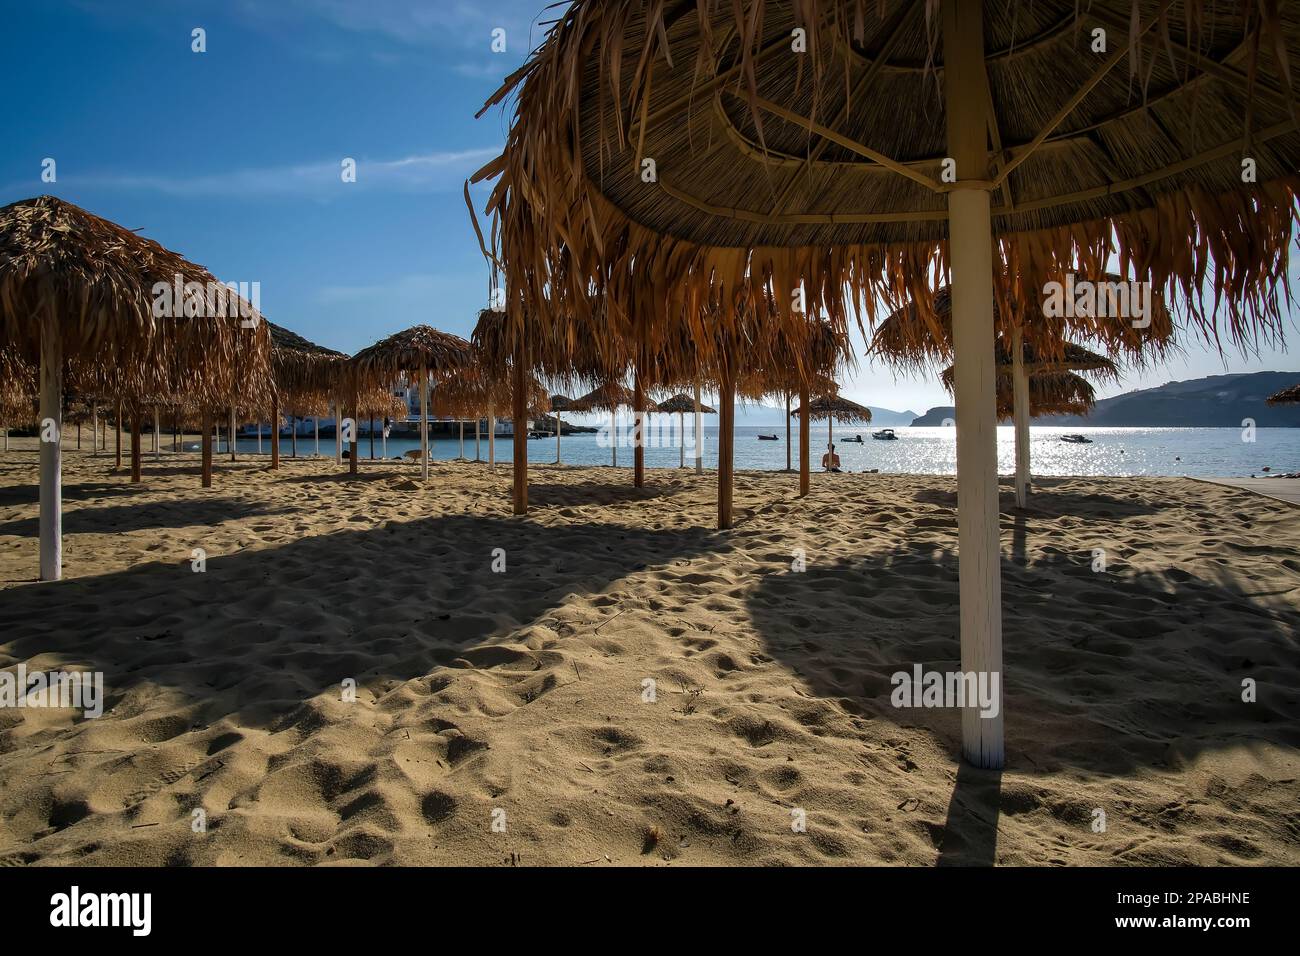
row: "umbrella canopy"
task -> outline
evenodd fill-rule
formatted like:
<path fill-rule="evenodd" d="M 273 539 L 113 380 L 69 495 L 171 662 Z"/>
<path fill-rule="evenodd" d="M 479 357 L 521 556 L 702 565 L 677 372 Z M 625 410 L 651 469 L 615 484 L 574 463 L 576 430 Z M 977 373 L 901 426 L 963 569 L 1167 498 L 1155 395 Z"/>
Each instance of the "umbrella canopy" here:
<path fill-rule="evenodd" d="M 513 408 L 513 390 L 511 377 L 498 379 L 491 376 L 483 366 L 475 365 L 458 372 L 438 384 L 431 396 L 431 406 L 435 414 L 462 419 L 476 419 L 487 413 L 489 409 L 503 413 Z M 527 417 L 538 418 L 550 409 L 549 396 L 538 378 L 529 372 L 525 378 Z"/>
<path fill-rule="evenodd" d="M 573 402 L 569 409 L 581 413 L 604 411 L 614 411 L 621 407 L 632 407 L 635 399 L 633 392 L 621 383 L 608 381 Z"/>
<path fill-rule="evenodd" d="M 637 296 L 660 318 L 714 295 L 730 300 L 741 286 L 774 283 L 776 301 L 802 280 L 810 313 L 820 309 L 838 323 L 850 305 L 872 311 L 875 295 L 893 308 L 912 298 L 932 308 L 932 275 L 947 265 L 947 185 L 953 178 L 945 84 L 948 51 L 938 0 L 826 0 L 820 3 L 640 4 L 578 0 L 565 11 L 534 55 L 487 103 L 512 102 L 515 114 L 504 154 L 476 174 L 475 181 L 499 177 L 487 209 L 498 217 L 493 255 L 511 274 L 510 321 L 545 320 L 541 297 L 556 297 L 579 321 L 592 315 L 588 300 L 610 292 L 623 312 Z M 1244 340 L 1282 328 L 1276 293 L 1292 229 L 1299 148 L 1287 64 L 1300 46 L 1300 20 L 1276 6 L 1185 1 L 1178 17 L 1153 0 L 1011 0 L 969 8 L 979 39 L 978 83 L 992 145 L 989 168 L 955 172 L 993 185 L 993 233 L 1018 237 L 996 248 L 1001 288 L 1021 287 L 1015 301 L 1030 301 L 1065 268 L 1099 276 L 1114 252 L 1132 276 L 1180 296 L 1190 317 L 1209 329 L 1220 303 L 1231 339 Z M 1106 54 L 1090 51 L 1094 27 L 1107 31 Z M 1255 175 L 1243 185 L 1242 149 L 1248 142 Z M 1215 302 L 1201 299 L 1202 279 L 1214 288 Z M 807 41 L 792 56 L 795 30 Z"/>
<path fill-rule="evenodd" d="M 1138 365 L 1167 358 L 1173 347 L 1174 322 L 1162 296 L 1153 295 L 1149 304 L 1149 327 L 1135 328 L 1132 322 L 1114 321 L 1102 322 L 1093 317 L 1049 317 L 1043 314 L 1042 296 L 1020 306 L 1017 318 L 1009 319 L 1007 315 L 1017 315 L 1017 309 L 1004 309 L 994 302 L 994 319 L 998 334 L 999 365 L 1005 355 L 1009 362 L 1011 337 L 1017 325 L 1024 334 L 1026 370 L 1068 361 L 1070 349 L 1077 349 L 1065 337 L 1070 334 L 1094 335 L 1110 355 L 1121 356 Z M 953 341 L 951 286 L 942 286 L 934 296 L 932 322 L 914 302 L 895 310 L 874 329 L 869 352 L 896 367 L 915 367 L 929 363 L 948 363 L 952 359 Z M 1122 281 L 1118 275 L 1107 274 L 1103 281 L 1117 283 Z"/>
<path fill-rule="evenodd" d="M 436 378 L 469 365 L 473 360 L 470 343 L 461 337 L 435 329 L 426 325 L 418 325 L 399 332 L 358 352 L 351 360 L 353 366 L 365 380 L 375 385 L 387 387 L 403 374 L 417 373 L 424 368 Z"/>
<path fill-rule="evenodd" d="M 1076 373 L 1060 368 L 1029 375 L 1029 414 L 1034 417 L 1049 415 L 1087 415 L 1097 400 L 1092 384 Z M 1010 367 L 1000 367 L 997 379 L 997 411 L 999 420 L 1010 420 L 1014 413 L 1014 387 Z M 950 367 L 942 373 L 941 379 L 944 386 L 951 393 L 954 389 L 954 370 Z"/>
<path fill-rule="evenodd" d="M 684 393 L 680 393 L 662 402 L 658 403 L 654 410 L 664 413 L 677 413 L 690 414 L 698 411 L 704 414 L 717 414 L 716 410 L 701 402 L 697 404 L 693 397 Z"/>
<path fill-rule="evenodd" d="M 844 424 L 862 423 L 869 424 L 872 418 L 870 409 L 836 394 L 829 394 L 813 398 L 809 404 L 809 417 L 815 420 L 831 419 L 837 423 Z M 802 408 L 797 408 L 792 411 L 792 416 L 799 415 Z"/>
<path fill-rule="evenodd" d="M 43 196 L 0 207 L 0 344 L 8 343 L 26 360 L 35 364 L 40 344 L 40 314 L 52 315 L 64 361 L 82 366 L 83 380 L 101 383 L 97 393 L 117 397 L 137 397 L 181 388 L 197 399 L 219 403 L 227 396 L 265 380 L 269 374 L 269 335 L 259 313 L 207 270 L 149 239 L 56 197 Z M 177 286 L 183 291 L 179 302 L 171 296 Z M 170 306 L 160 306 L 160 292 L 165 293 Z"/>
<path fill-rule="evenodd" d="M 276 385 L 285 401 L 291 393 L 314 392 L 328 394 L 339 386 L 348 358 L 345 354 L 316 344 L 281 326 L 268 322 L 272 346 L 272 366 Z"/>
<path fill-rule="evenodd" d="M 408 413 L 406 402 L 387 388 L 371 388 L 360 392 L 357 401 L 357 416 L 362 419 L 405 419 Z"/>
<path fill-rule="evenodd" d="M 569 410 L 572 406 L 574 400 L 566 395 L 557 394 L 550 396 L 549 403 L 549 410 L 552 412 L 561 412 Z"/>
<path fill-rule="evenodd" d="M 1300 403 L 1300 384 L 1298 384 L 1282 390 L 1269 397 L 1267 401 L 1269 405 L 1292 404 Z"/>

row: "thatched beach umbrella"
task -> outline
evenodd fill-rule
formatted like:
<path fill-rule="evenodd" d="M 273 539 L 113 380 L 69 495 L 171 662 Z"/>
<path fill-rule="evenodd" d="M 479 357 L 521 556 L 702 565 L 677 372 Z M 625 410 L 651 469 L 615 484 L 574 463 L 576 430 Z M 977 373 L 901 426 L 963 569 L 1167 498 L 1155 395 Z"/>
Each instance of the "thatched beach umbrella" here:
<path fill-rule="evenodd" d="M 657 404 L 657 411 L 670 414 L 675 413 L 679 415 L 680 447 L 680 460 L 679 467 L 685 467 L 685 436 L 684 415 L 689 412 L 695 416 L 697 424 L 696 432 L 699 432 L 698 422 L 701 415 L 706 414 L 717 414 L 716 410 L 683 392 Z M 697 444 L 697 455 L 699 450 Z"/>
<path fill-rule="evenodd" d="M 1267 403 L 1271 405 L 1292 404 L 1296 404 L 1300 403 L 1300 383 L 1299 384 L 1286 388 L 1274 394 L 1267 399 Z"/>
<path fill-rule="evenodd" d="M 870 409 L 834 393 L 817 396 L 787 415 L 799 415 L 802 423 L 811 420 L 826 420 L 828 424 L 828 454 L 832 454 L 833 444 L 833 423 L 850 424 L 858 423 L 869 424 L 872 418 Z"/>
<path fill-rule="evenodd" d="M 279 418 L 281 409 L 292 407 L 291 421 L 294 458 L 296 454 L 297 431 L 292 416 L 311 416 L 316 422 L 316 453 L 319 454 L 319 416 L 328 412 L 329 397 L 337 397 L 348 376 L 348 357 L 343 353 L 318 345 L 279 325 L 268 323 L 272 342 L 272 364 L 275 386 L 271 407 L 271 418 L 274 423 L 271 438 L 271 469 L 279 468 Z M 336 415 L 336 428 L 341 427 Z M 323 399 L 327 407 L 320 407 Z"/>
<path fill-rule="evenodd" d="M 1039 371 L 1029 376 L 1027 385 L 1029 414 L 1033 417 L 1053 415 L 1087 415 L 1096 403 L 1094 386 L 1079 374 L 1063 369 Z M 1015 387 L 1011 366 L 1004 366 L 999 372 L 997 379 L 997 409 L 999 421 L 1011 420 L 1015 414 Z M 944 387 L 951 392 L 954 385 L 954 371 L 951 367 L 944 370 L 941 377 Z"/>
<path fill-rule="evenodd" d="M 574 401 L 571 407 L 573 411 L 584 413 L 593 413 L 607 410 L 610 414 L 610 441 L 612 453 L 612 466 L 617 468 L 617 410 L 621 407 L 629 407 L 635 405 L 636 395 L 620 382 L 607 381 Z"/>
<path fill-rule="evenodd" d="M 1120 357 L 1137 367 L 1168 358 L 1173 349 L 1174 322 L 1162 296 L 1153 293 L 1145 303 L 1146 319 L 1139 323 L 1115 321 L 1108 303 L 1093 302 L 1092 308 L 1081 314 L 1047 315 L 1041 299 L 1003 304 L 994 300 L 996 366 L 1010 368 L 1015 406 L 1016 469 L 1015 482 L 1017 506 L 1025 507 L 1030 489 L 1029 378 L 1037 373 L 1054 369 L 1098 371 L 1104 375 L 1117 376 L 1113 357 Z M 897 310 L 875 328 L 870 351 L 895 367 L 916 369 L 953 360 L 952 300 L 950 287 L 944 286 L 935 295 L 932 314 L 919 309 L 914 302 Z M 1067 340 L 1066 335 L 1094 337 L 1107 351 L 1107 356 L 1098 356 Z M 1115 273 L 1103 273 L 1101 289 L 1114 291 L 1123 280 Z"/>
<path fill-rule="evenodd" d="M 267 335 L 255 310 L 205 269 L 154 242 L 55 197 L 45 196 L 0 207 L 0 347 L 11 346 L 40 368 L 40 418 L 60 432 L 64 365 L 68 361 L 97 361 L 113 364 L 132 393 L 159 391 L 182 378 L 184 369 L 196 372 L 193 390 L 207 399 L 231 393 L 242 353 L 252 365 L 268 363 Z M 58 441 L 41 442 L 40 517 L 40 576 L 44 581 L 61 578 L 61 453 Z"/>
<path fill-rule="evenodd" d="M 934 285 L 952 274 L 956 381 L 962 669 L 982 675 L 1002 672 L 993 300 L 1028 301 L 1071 273 L 1099 275 L 1115 258 L 1128 279 L 1163 290 L 1208 337 L 1249 344 L 1282 330 L 1279 292 L 1295 227 L 1300 143 L 1288 63 L 1300 54 L 1300 21 L 1273 0 L 1249 3 L 1173 0 L 912 0 L 648 4 L 578 0 L 566 8 L 542 45 L 488 103 L 508 102 L 515 113 L 504 153 L 474 178 L 498 178 L 490 199 L 494 258 L 509 279 L 511 324 L 545 321 L 544 298 L 590 323 L 593 297 L 616 315 L 637 304 L 665 316 L 721 304 L 720 322 L 732 327 L 741 290 L 770 290 L 786 319 L 787 291 L 801 286 L 810 312 L 835 322 L 914 299 L 932 314 Z M 1002 714 L 985 718 L 970 704 L 963 710 L 963 754 L 978 767 L 1003 765 Z"/>
<path fill-rule="evenodd" d="M 372 387 L 361 392 L 358 397 L 356 410 L 359 419 L 367 419 L 371 459 L 374 459 L 374 431 L 375 419 L 379 419 L 381 423 L 406 417 L 408 409 L 404 400 L 393 393 L 390 387 Z M 386 426 L 382 440 L 382 455 L 386 458 Z"/>
<path fill-rule="evenodd" d="M 421 457 L 422 479 L 427 481 L 429 472 L 428 403 L 430 376 L 440 379 L 473 363 L 473 352 L 469 342 L 458 336 L 438 330 L 426 325 L 418 325 L 396 333 L 357 353 L 351 361 L 359 379 L 372 386 L 389 386 L 403 375 L 416 378 L 419 384 L 421 408 Z M 354 435 L 351 469 L 356 474 L 356 444 Z"/>

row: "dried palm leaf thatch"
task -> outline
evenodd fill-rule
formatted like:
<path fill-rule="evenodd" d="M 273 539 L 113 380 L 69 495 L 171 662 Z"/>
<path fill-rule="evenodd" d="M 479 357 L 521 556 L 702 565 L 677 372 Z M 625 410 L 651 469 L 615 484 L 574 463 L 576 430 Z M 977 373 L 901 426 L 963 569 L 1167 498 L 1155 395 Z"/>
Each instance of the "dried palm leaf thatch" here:
<path fill-rule="evenodd" d="M 502 415 L 509 414 L 513 407 L 513 379 L 508 370 L 500 377 L 483 365 L 475 365 L 460 371 L 440 382 L 432 392 L 430 399 L 432 414 L 459 419 L 476 419 L 493 410 Z M 530 372 L 526 377 L 526 412 L 529 417 L 537 418 L 547 413 L 550 406 L 549 395 L 537 377 Z"/>
<path fill-rule="evenodd" d="M 34 363 L 40 343 L 40 316 L 52 316 L 61 334 L 62 353 L 66 360 L 101 364 L 101 370 L 89 372 L 122 397 L 167 391 L 184 379 L 188 391 L 211 398 L 245 389 L 252 379 L 269 376 L 269 336 L 260 316 L 245 300 L 206 270 L 153 241 L 56 197 L 43 196 L 0 207 L 0 338 Z"/>
<path fill-rule="evenodd" d="M 813 420 L 833 419 L 838 424 L 871 423 L 872 417 L 870 409 L 833 392 L 815 397 L 809 403 L 809 417 Z M 802 410 L 802 405 L 791 412 L 792 417 L 800 416 Z"/>
<path fill-rule="evenodd" d="M 1022 332 L 1027 361 L 1047 363 L 1064 358 L 1064 349 L 1070 348 L 1069 338 L 1085 336 L 1096 340 L 1112 358 L 1121 358 L 1136 366 L 1168 359 L 1174 347 L 1174 321 L 1161 295 L 1153 293 L 1147 307 L 1149 315 L 1136 326 L 1130 318 L 1077 315 L 1050 317 L 1044 314 L 1042 294 L 1028 303 L 1015 303 L 1005 312 L 995 301 L 994 317 L 999 349 L 1009 351 L 1015 329 Z M 874 328 L 869 353 L 879 356 L 895 368 L 911 369 L 952 362 L 953 352 L 951 289 L 947 285 L 935 292 L 933 314 L 927 319 L 913 302 L 893 312 Z M 1100 281 L 1119 284 L 1124 280 L 1109 273 Z"/>
<path fill-rule="evenodd" d="M 360 393 L 357 402 L 357 417 L 361 419 L 406 419 L 409 413 L 406 403 L 400 396 L 394 395 L 389 388 L 371 388 Z"/>
<path fill-rule="evenodd" d="M 38 376 L 36 368 L 21 357 L 14 348 L 0 348 L 0 420 L 17 424 L 18 418 L 14 417 L 27 414 L 25 410 L 30 406 L 34 411 L 37 396 Z"/>
<path fill-rule="evenodd" d="M 574 401 L 570 407 L 571 411 L 583 413 L 614 411 L 621 407 L 631 408 L 635 402 L 634 392 L 619 382 L 607 381 Z"/>
<path fill-rule="evenodd" d="M 1286 388 L 1274 394 L 1267 399 L 1268 404 L 1272 405 L 1291 404 L 1300 404 L 1300 383 L 1299 384 Z"/>
<path fill-rule="evenodd" d="M 745 398 L 759 399 L 768 395 L 794 395 L 806 388 L 811 394 L 836 391 L 834 380 L 840 374 L 856 367 L 848 336 L 827 322 L 811 320 L 804 323 L 797 338 L 789 330 L 773 323 L 764 330 L 769 339 L 761 354 L 761 363 L 747 364 L 738 381 L 737 393 Z"/>
<path fill-rule="evenodd" d="M 340 385 L 347 367 L 348 356 L 343 353 L 318 345 L 283 327 L 268 322 L 272 348 L 272 367 L 276 386 L 283 396 L 296 392 L 329 394 Z"/>
<path fill-rule="evenodd" d="M 509 103 L 514 113 L 504 153 L 477 172 L 472 181 L 496 180 L 485 210 L 492 220 L 489 257 L 509 278 L 507 342 L 535 335 L 562 313 L 564 336 L 627 330 L 638 321 L 662 329 L 712 303 L 730 327 L 741 295 L 765 293 L 778 306 L 772 322 L 794 324 L 786 289 L 803 288 L 806 308 L 841 329 L 850 314 L 873 325 L 879 304 L 892 311 L 913 301 L 927 318 L 948 270 L 944 69 L 939 0 L 736 0 L 732 4 L 575 0 L 549 31 L 544 43 L 483 107 Z M 1275 0 L 1010 0 L 985 3 L 983 18 L 991 148 L 986 169 L 960 175 L 993 183 L 996 291 L 1001 302 L 1027 302 L 1068 272 L 1100 276 L 1114 261 L 1122 274 L 1152 284 L 1207 340 L 1248 346 L 1281 335 L 1288 247 L 1295 235 L 1300 142 L 1290 68 L 1300 50 L 1300 7 Z M 1107 52 L 1091 51 L 1095 27 L 1107 31 Z M 807 53 L 791 52 L 794 29 L 804 30 Z"/>
<path fill-rule="evenodd" d="M 549 411 L 554 412 L 563 412 L 569 410 L 572 406 L 574 400 L 568 396 L 561 394 L 555 394 L 550 396 L 548 404 Z"/>
<path fill-rule="evenodd" d="M 1095 391 L 1091 383 L 1074 372 L 1059 368 L 1055 370 L 1044 370 L 1029 376 L 1029 413 L 1031 417 L 1050 415 L 1087 415 L 1096 401 Z M 1014 415 L 1014 382 L 1009 366 L 1000 366 L 996 378 L 997 412 L 999 420 L 1011 420 Z M 954 382 L 954 369 L 950 367 L 943 371 L 941 379 L 944 386 L 951 394 Z"/>
<path fill-rule="evenodd" d="M 477 360 L 493 376 L 504 377 L 521 348 L 526 367 L 568 387 L 580 380 L 600 379 L 623 373 L 630 363 L 629 351 L 611 329 L 602 329 L 598 336 L 594 328 L 576 326 L 571 315 L 552 311 L 547 302 L 547 318 L 543 321 L 527 323 L 520 336 L 513 336 L 507 314 L 504 310 L 483 309 L 471 336 Z"/>
<path fill-rule="evenodd" d="M 359 376 L 359 387 L 388 387 L 404 374 L 417 374 L 424 368 L 436 379 L 468 366 L 473 362 L 474 356 L 469 342 L 458 336 L 438 330 L 426 325 L 417 325 L 392 335 L 362 350 L 352 357 L 351 364 Z"/>
<path fill-rule="evenodd" d="M 716 410 L 701 401 L 698 405 L 692 396 L 682 393 L 670 397 L 666 401 L 659 402 L 654 410 L 663 413 L 677 413 L 692 414 L 698 410 L 703 414 L 717 414 Z"/>

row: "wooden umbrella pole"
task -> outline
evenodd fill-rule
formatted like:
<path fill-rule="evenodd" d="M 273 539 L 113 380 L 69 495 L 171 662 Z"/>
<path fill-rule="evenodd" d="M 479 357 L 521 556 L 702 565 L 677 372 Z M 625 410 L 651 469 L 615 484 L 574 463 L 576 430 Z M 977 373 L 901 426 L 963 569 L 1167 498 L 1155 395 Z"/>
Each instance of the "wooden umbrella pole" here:
<path fill-rule="evenodd" d="M 381 456 L 387 460 L 386 442 L 388 431 L 387 419 L 382 425 L 381 438 Z M 373 418 L 372 420 L 372 430 L 373 428 Z M 372 443 L 373 441 L 373 434 L 372 436 Z"/>
<path fill-rule="evenodd" d="M 644 418 L 644 390 L 639 366 L 634 373 L 634 486 L 639 488 L 644 486 L 644 437 L 643 433 L 645 425 Z"/>
<path fill-rule="evenodd" d="M 421 429 L 420 433 L 421 443 L 421 473 L 423 481 L 428 482 L 429 472 L 428 418 L 427 410 L 428 400 L 428 367 L 422 365 L 420 372 L 420 409 Z"/>
<path fill-rule="evenodd" d="M 701 396 L 701 387 L 698 378 L 695 383 L 694 397 L 695 401 L 694 426 L 695 450 L 695 469 L 697 474 L 702 474 L 703 468 L 702 423 Z"/>
<path fill-rule="evenodd" d="M 319 416 L 318 414 L 313 414 L 314 446 L 315 446 L 314 457 L 319 458 L 320 454 Z"/>
<path fill-rule="evenodd" d="M 161 457 L 161 449 L 162 445 L 160 427 L 161 429 L 161 418 L 159 405 L 154 404 L 154 445 L 155 461 L 160 461 Z"/>
<path fill-rule="evenodd" d="M 359 466 L 358 462 L 359 442 L 358 426 L 359 416 L 359 384 L 355 371 L 351 377 L 350 400 L 351 438 L 349 445 L 350 460 L 349 465 L 349 474 L 353 477 L 357 476 Z"/>
<path fill-rule="evenodd" d="M 983 181 L 988 180 L 986 85 L 983 40 L 983 0 L 943 0 L 942 4 L 948 153 L 956 162 L 957 182 L 948 197 L 958 476 L 958 533 L 961 669 L 997 691 L 989 711 L 996 715 L 982 718 L 980 702 L 967 701 L 962 716 L 963 757 L 978 768 L 1001 768 L 1004 762 L 1003 713 L 1001 697 L 1002 660 L 999 511 L 997 469 L 991 196 Z"/>
<path fill-rule="evenodd" d="M 227 439 L 228 448 L 231 462 L 236 461 L 237 447 L 237 427 L 235 411 L 233 407 L 228 410 L 229 412 Z M 296 447 L 295 449 L 295 458 L 296 456 Z"/>
<path fill-rule="evenodd" d="M 61 579 L 62 552 L 61 463 L 62 391 L 63 358 L 59 328 L 54 316 L 47 310 L 41 326 L 40 361 L 40 427 L 41 435 L 39 459 L 39 550 L 40 581 L 52 581 Z"/>
<path fill-rule="evenodd" d="M 92 403 L 92 456 L 98 457 L 99 453 L 99 432 L 98 409 L 97 403 Z M 8 450 L 8 429 L 6 426 L 5 431 L 5 449 Z"/>
<path fill-rule="evenodd" d="M 785 409 L 786 451 L 787 457 L 786 472 L 792 471 L 791 419 L 791 401 L 790 392 L 785 392 Z"/>
<path fill-rule="evenodd" d="M 122 403 L 119 401 L 117 405 L 115 424 L 116 433 L 115 444 L 115 470 L 121 468 L 122 464 L 122 416 L 123 412 Z"/>
<path fill-rule="evenodd" d="M 733 476 L 734 402 L 734 378 L 731 369 L 726 369 L 722 376 L 719 413 L 720 423 L 718 462 L 718 529 L 723 530 L 732 528 Z"/>
<path fill-rule="evenodd" d="M 557 452 L 556 465 L 562 464 L 561 453 L 562 414 L 562 410 L 556 409 L 555 414 L 556 440 L 556 448 Z"/>
<path fill-rule="evenodd" d="M 1030 488 L 1030 414 L 1029 381 L 1024 362 L 1022 329 L 1016 326 L 1012 333 L 1013 410 L 1015 441 L 1015 495 L 1017 507 L 1023 508 L 1027 507 Z"/>
<path fill-rule="evenodd" d="M 370 458 L 373 462 L 375 458 L 374 425 L 374 419 L 373 415 L 368 417 L 369 445 Z"/>
<path fill-rule="evenodd" d="M 513 459 L 512 463 L 513 479 L 513 514 L 518 515 L 526 514 L 528 509 L 527 464 L 528 455 L 527 440 L 527 389 L 525 364 L 522 354 L 516 354 L 512 371 Z"/>
<path fill-rule="evenodd" d="M 213 457 L 212 440 L 212 431 L 213 423 L 210 411 L 205 406 L 201 415 L 201 486 L 206 489 L 212 486 L 212 461 Z"/>
<path fill-rule="evenodd" d="M 257 452 L 259 456 L 263 453 L 262 438 L 262 422 L 257 422 Z"/>
<path fill-rule="evenodd" d="M 801 386 L 799 395 L 800 407 L 800 430 L 799 435 L 800 459 L 799 496 L 808 496 L 810 486 L 810 390 L 806 384 Z"/>
<path fill-rule="evenodd" d="M 476 413 L 475 426 L 475 446 L 476 456 L 475 461 L 477 462 L 481 461 L 480 440 L 481 420 Z"/>
<path fill-rule="evenodd" d="M 464 419 L 460 419 L 458 423 L 459 427 L 459 460 L 464 461 L 465 459 Z"/>
<path fill-rule="evenodd" d="M 342 401 L 342 389 L 336 387 L 335 391 L 334 406 L 336 465 L 342 466 L 342 440 L 343 424 Z"/>
<path fill-rule="evenodd" d="M 297 425 L 300 421 L 296 415 L 290 415 L 289 420 L 291 431 L 291 457 L 295 459 L 298 457 L 297 440 Z"/>
<path fill-rule="evenodd" d="M 488 440 L 489 470 L 495 474 L 495 449 L 496 419 L 493 405 L 489 407 L 489 418 L 488 420 L 489 428 Z"/>
<path fill-rule="evenodd" d="M 611 418 L 611 426 L 610 435 L 612 454 L 612 466 L 617 468 L 617 446 L 618 442 L 617 433 L 617 422 L 616 417 L 617 411 L 616 406 L 611 408 L 610 412 Z"/>
<path fill-rule="evenodd" d="M 139 483 L 141 479 L 141 430 L 142 426 L 141 417 L 138 407 L 133 407 L 131 424 L 130 479 L 131 483 Z"/>
<path fill-rule="evenodd" d="M 279 467 L 279 427 L 280 415 L 278 393 L 272 395 L 271 414 L 271 432 L 270 436 L 271 452 L 271 468 L 276 471 Z"/>

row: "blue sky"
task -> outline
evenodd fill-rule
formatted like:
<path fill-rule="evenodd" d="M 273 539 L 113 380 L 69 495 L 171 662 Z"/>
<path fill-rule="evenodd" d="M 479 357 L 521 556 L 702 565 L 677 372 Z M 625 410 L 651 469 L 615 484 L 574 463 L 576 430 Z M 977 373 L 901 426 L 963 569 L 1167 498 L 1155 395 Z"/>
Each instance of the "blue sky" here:
<path fill-rule="evenodd" d="M 473 116 L 507 73 L 518 67 L 555 12 L 542 0 L 15 0 L 7 4 L 0 49 L 10 95 L 0 117 L 0 204 L 43 193 L 54 193 L 144 234 L 204 265 L 225 281 L 260 281 L 262 308 L 270 318 L 322 344 L 350 352 L 420 321 L 467 336 L 486 298 L 488 276 L 461 194 L 463 180 L 500 150 L 506 117 L 496 108 L 477 121 Z M 950 401 L 934 377 L 900 377 L 865 362 L 844 391 L 864 404 L 919 410 Z M 1127 380 L 1103 394 L 1225 371 L 1220 357 L 1191 343 L 1186 358 Z M 1294 353 L 1269 352 L 1257 357 L 1228 356 L 1226 370 L 1300 369 Z M 341 162 L 348 156 L 357 162 L 357 182 L 341 182 Z M 192 53 L 191 30 L 204 28 L 208 52 Z M 56 160 L 57 182 L 41 182 L 42 160 Z M 492 30 L 505 29 L 506 52 L 492 52 Z M 1292 321 L 1289 340 L 1300 335 Z"/>

